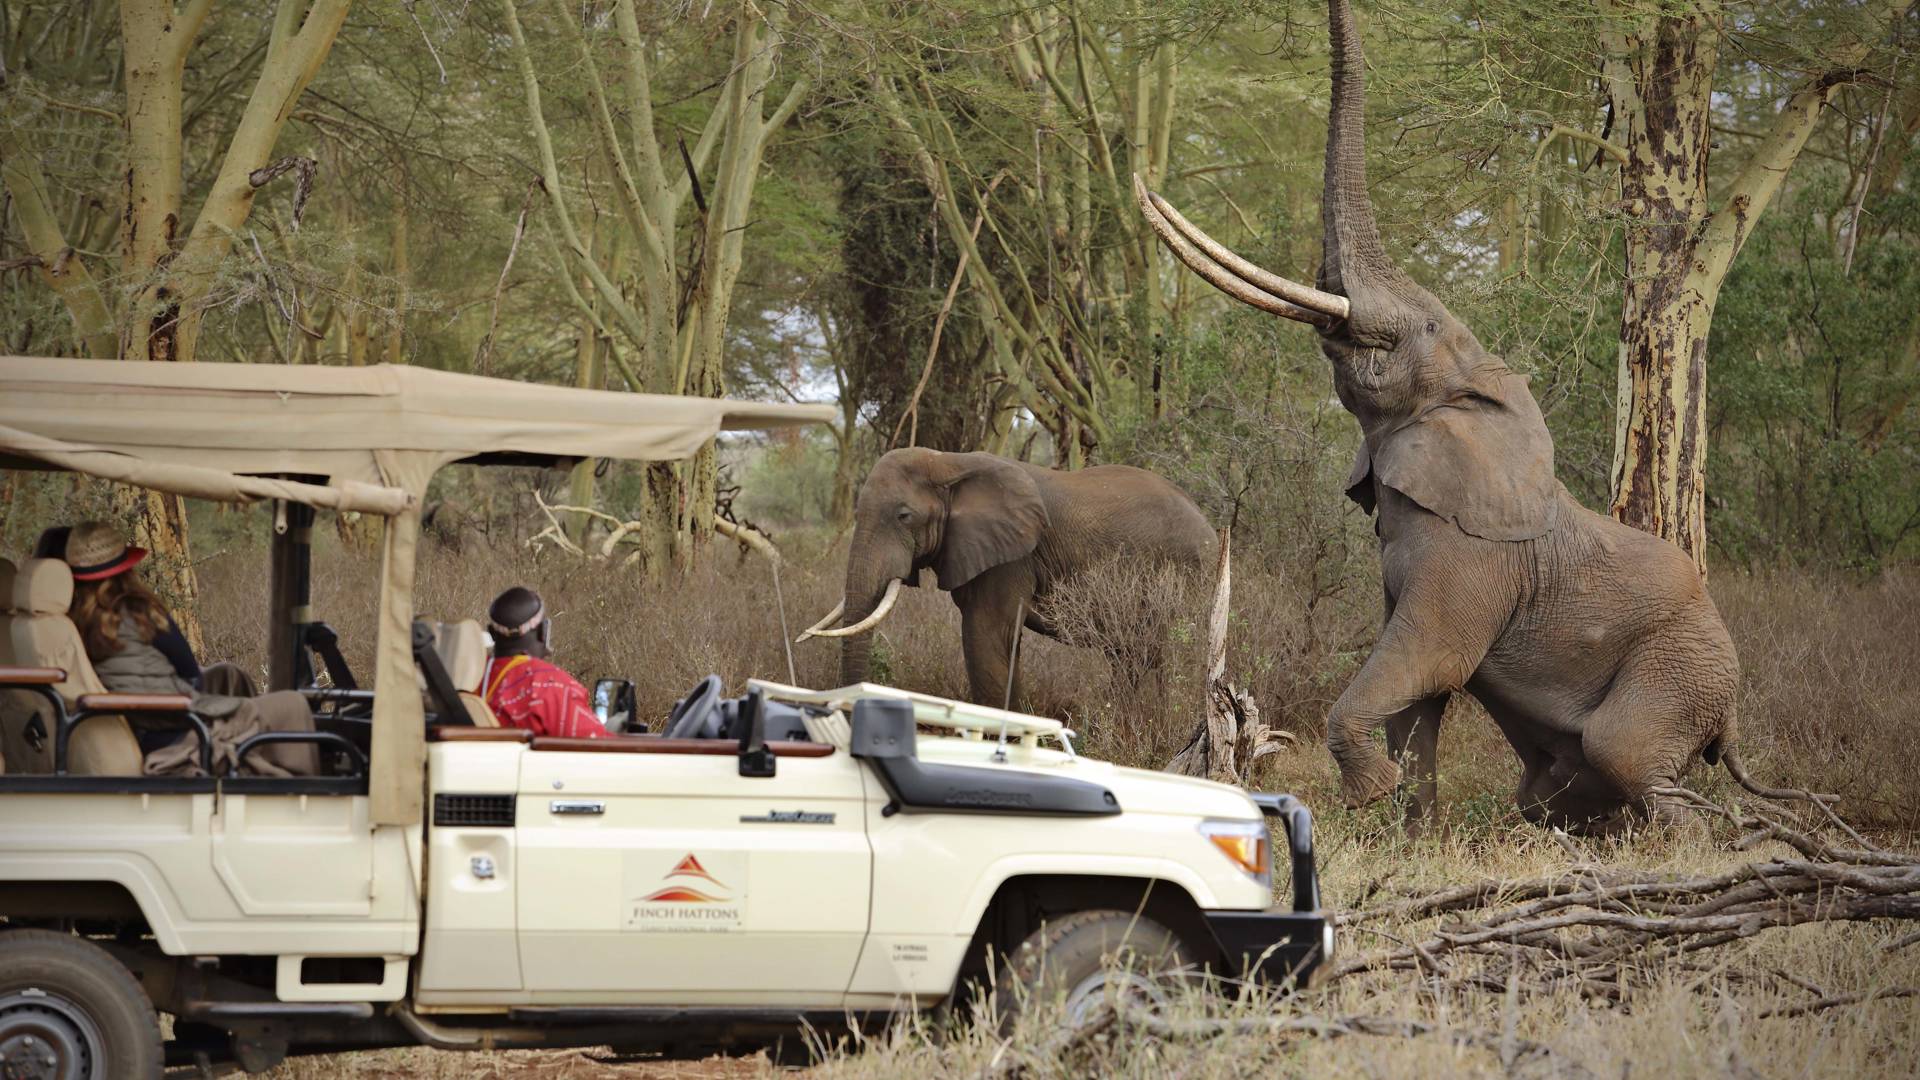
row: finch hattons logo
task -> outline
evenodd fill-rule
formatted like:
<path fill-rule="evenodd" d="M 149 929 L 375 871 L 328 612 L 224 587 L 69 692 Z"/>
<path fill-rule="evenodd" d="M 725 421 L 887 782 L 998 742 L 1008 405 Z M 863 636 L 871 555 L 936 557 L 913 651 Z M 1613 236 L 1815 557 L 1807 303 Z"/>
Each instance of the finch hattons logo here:
<path fill-rule="evenodd" d="M 683 883 L 672 883 L 643 898 L 642 902 L 699 903 L 719 903 L 728 900 L 725 884 L 708 872 L 695 855 L 690 852 L 667 873 L 666 878 L 670 882 L 676 878 L 690 878 L 703 881 L 720 891 L 723 895 L 712 895 L 701 888 Z"/>
<path fill-rule="evenodd" d="M 689 852 L 644 886 L 634 879 L 643 868 L 629 863 L 628 883 L 631 889 L 625 923 L 628 929 L 675 931 L 731 930 L 740 926 L 744 896 L 745 859 L 733 853 L 709 854 L 707 861 L 714 861 L 718 874 L 708 868 L 699 855 Z"/>

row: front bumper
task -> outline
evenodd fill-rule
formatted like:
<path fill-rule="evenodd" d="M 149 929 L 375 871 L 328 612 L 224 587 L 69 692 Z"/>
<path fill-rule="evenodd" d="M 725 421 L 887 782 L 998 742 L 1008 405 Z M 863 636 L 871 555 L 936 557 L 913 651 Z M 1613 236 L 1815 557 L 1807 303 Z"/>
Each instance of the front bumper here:
<path fill-rule="evenodd" d="M 1313 845 L 1311 815 L 1306 806 L 1290 795 L 1254 793 L 1250 797 L 1265 815 L 1278 819 L 1287 835 L 1293 898 L 1292 910 L 1277 908 L 1265 911 L 1203 911 L 1228 973 L 1244 980 L 1280 984 L 1306 985 L 1315 971 L 1331 957 L 1334 946 L 1333 923 L 1321 908 Z"/>
<path fill-rule="evenodd" d="M 1333 947 L 1333 925 L 1320 911 L 1301 912 L 1276 909 L 1265 911 L 1208 911 L 1202 912 L 1216 940 L 1227 977 L 1273 985 L 1307 985 L 1318 968 L 1330 958 Z"/>

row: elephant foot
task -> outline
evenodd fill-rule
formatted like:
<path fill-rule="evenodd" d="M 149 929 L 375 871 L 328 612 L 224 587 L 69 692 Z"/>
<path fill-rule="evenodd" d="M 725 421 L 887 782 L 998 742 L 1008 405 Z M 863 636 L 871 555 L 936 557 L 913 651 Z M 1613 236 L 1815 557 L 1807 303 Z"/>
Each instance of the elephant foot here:
<path fill-rule="evenodd" d="M 1382 755 L 1375 760 L 1351 768 L 1341 767 L 1341 777 L 1345 807 L 1355 809 L 1387 797 L 1397 789 L 1402 778 L 1402 769 Z"/>

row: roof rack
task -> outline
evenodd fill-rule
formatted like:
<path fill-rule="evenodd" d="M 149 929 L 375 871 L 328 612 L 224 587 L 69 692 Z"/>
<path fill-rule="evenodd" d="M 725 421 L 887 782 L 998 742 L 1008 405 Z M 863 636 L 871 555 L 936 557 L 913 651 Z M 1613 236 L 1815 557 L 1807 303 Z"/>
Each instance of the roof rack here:
<path fill-rule="evenodd" d="M 874 697 L 909 701 L 913 705 L 916 724 L 953 730 L 970 739 L 990 737 L 1009 739 L 1053 738 L 1070 756 L 1076 756 L 1070 740 L 1075 733 L 1059 721 L 871 683 L 860 683 L 829 690 L 816 691 L 761 679 L 749 679 L 748 686 L 776 700 L 850 712 L 854 701 Z"/>

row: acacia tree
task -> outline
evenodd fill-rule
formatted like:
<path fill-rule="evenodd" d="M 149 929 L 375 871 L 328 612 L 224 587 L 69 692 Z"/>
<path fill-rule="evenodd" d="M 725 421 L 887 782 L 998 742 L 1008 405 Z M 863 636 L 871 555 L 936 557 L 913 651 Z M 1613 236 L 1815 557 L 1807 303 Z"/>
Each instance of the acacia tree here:
<path fill-rule="evenodd" d="M 1820 64 L 1790 87 L 1745 164 L 1716 206 L 1709 196 L 1709 156 L 1715 140 L 1715 100 L 1722 44 L 1728 37 L 1729 5 L 1711 0 L 1649 6 L 1602 0 L 1607 25 L 1601 39 L 1603 71 L 1620 165 L 1622 206 L 1627 222 L 1611 511 L 1618 519 L 1678 543 L 1705 572 L 1707 343 L 1716 304 L 1732 265 L 1760 216 L 1767 210 L 1838 89 L 1874 75 L 1866 65 L 1876 46 L 1905 15 L 1912 0 L 1874 0 L 1860 5 L 1822 7 L 1796 29 L 1816 34 L 1824 21 L 1836 27 L 1808 53 Z"/>
<path fill-rule="evenodd" d="M 728 318 L 741 265 L 755 186 L 768 142 L 793 115 L 808 91 L 808 80 L 796 79 L 769 112 L 767 105 L 784 23 L 784 5 L 761 6 L 746 0 L 730 9 L 733 46 L 718 80 L 718 98 L 691 149 L 667 142 L 656 121 L 654 58 L 658 34 L 644 32 L 634 0 L 614 0 L 611 35 L 583 22 L 597 13 L 559 9 L 551 17 L 583 81 L 593 149 L 565 174 L 542 100 L 543 82 L 514 0 L 501 0 L 540 162 L 541 179 L 568 272 L 563 279 L 582 318 L 611 346 L 607 354 L 630 391 L 715 396 L 720 392 Z M 711 533 L 716 466 L 711 446 L 690 462 L 650 467 L 647 486 L 645 563 L 650 574 L 687 561 L 689 541 Z M 595 215 L 585 228 L 574 207 L 596 193 L 611 198 L 618 214 Z M 601 54 L 611 55 L 618 82 L 602 78 Z M 688 223 L 680 220 L 691 197 L 696 212 Z M 710 182 L 701 180 L 710 161 L 716 167 Z"/>
<path fill-rule="evenodd" d="M 954 331 L 947 349 L 908 359 L 923 389 L 936 364 L 960 368 L 977 340 L 992 382 L 987 448 L 1005 450 L 1013 416 L 1023 409 L 1050 433 L 1059 462 L 1072 466 L 1107 439 L 1130 409 L 1159 419 L 1168 395 L 1160 335 L 1174 305 L 1163 289 L 1152 237 L 1127 197 L 1132 173 L 1158 185 L 1168 177 L 1181 38 L 1161 22 L 1163 14 L 1133 0 L 1091 5 L 1070 1 L 1038 5 L 1011 18 L 920 8 L 884 30 L 893 39 L 858 94 L 884 127 L 886 141 L 932 200 L 938 248 L 960 253 L 951 273 L 935 284 L 948 292 L 934 323 Z"/>
<path fill-rule="evenodd" d="M 324 61 L 347 14 L 350 0 L 277 0 L 252 90 L 225 140 L 221 164 L 201 196 L 193 225 L 182 233 L 184 152 L 183 107 L 186 68 L 213 8 L 212 0 L 121 0 L 118 9 L 125 189 L 116 285 L 103 283 L 67 232 L 106 212 L 112 201 L 97 197 L 65 213 L 55 205 L 39 154 L 18 123 L 22 112 L 37 105 L 114 116 L 113 110 L 63 101 L 33 83 L 30 72 L 8 77 L 4 90 L 8 123 L 0 127 L 5 186 L 15 205 L 27 248 L 43 279 L 66 306 L 83 351 L 97 358 L 192 361 L 207 299 L 236 234 L 252 213 L 256 190 L 281 172 L 267 167 L 295 103 Z M 198 638 L 185 509 L 180 498 L 148 492 L 131 496 L 137 539 L 156 554 L 163 587 L 177 604 L 190 637 Z M 106 33 L 88 33 L 75 71 L 91 82 L 108 55 Z M 62 7 L 32 12 L 55 28 L 74 14 Z M 93 29 L 100 5 L 87 4 L 85 25 Z"/>

